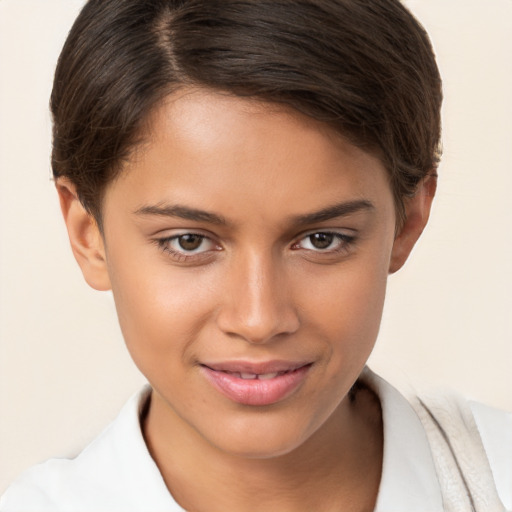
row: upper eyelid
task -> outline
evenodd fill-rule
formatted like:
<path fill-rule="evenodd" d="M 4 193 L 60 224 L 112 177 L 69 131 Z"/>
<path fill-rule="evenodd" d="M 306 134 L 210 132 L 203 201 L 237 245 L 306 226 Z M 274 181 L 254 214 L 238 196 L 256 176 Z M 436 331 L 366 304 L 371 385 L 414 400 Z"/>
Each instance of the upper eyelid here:
<path fill-rule="evenodd" d="M 341 234 L 339 235 L 347 234 L 347 232 L 355 232 L 355 230 L 354 229 L 344 228 L 317 228 L 315 229 L 311 229 L 304 232 L 303 231 L 303 236 L 307 236 L 313 234 L 320 233 L 324 233 Z"/>
<path fill-rule="evenodd" d="M 171 238 L 176 236 L 180 236 L 188 234 L 193 234 L 202 236 L 210 238 L 214 237 L 213 233 L 212 233 L 207 230 L 199 228 L 185 228 L 177 227 L 175 228 L 167 228 L 161 229 L 153 233 L 152 236 L 156 238 Z"/>
<path fill-rule="evenodd" d="M 203 230 L 199 229 L 167 229 L 155 234 L 151 237 L 154 241 L 163 242 L 173 240 L 186 235 L 196 235 L 201 237 L 210 241 L 214 244 L 220 245 L 220 243 L 215 235 L 208 233 Z"/>
<path fill-rule="evenodd" d="M 345 228 L 323 228 L 325 229 L 319 228 L 321 229 L 311 229 L 303 232 L 294 237 L 295 242 L 299 241 L 312 235 L 321 233 L 328 234 L 337 235 L 341 237 L 350 237 L 354 238 L 357 234 L 357 230 L 353 229 Z"/>
<path fill-rule="evenodd" d="M 160 242 L 164 242 L 178 239 L 183 236 L 190 235 L 198 236 L 205 240 L 206 240 L 213 244 L 219 244 L 212 237 L 204 234 L 192 231 L 186 231 L 166 236 L 154 237 Z"/>

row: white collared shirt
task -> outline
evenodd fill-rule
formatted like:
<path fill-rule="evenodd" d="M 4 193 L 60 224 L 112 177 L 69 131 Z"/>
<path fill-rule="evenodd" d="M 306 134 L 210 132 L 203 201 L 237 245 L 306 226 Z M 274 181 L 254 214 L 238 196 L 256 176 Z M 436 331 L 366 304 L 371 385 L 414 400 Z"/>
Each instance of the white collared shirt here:
<path fill-rule="evenodd" d="M 113 422 L 75 459 L 52 459 L 30 469 L 11 485 L 0 501 L 0 512 L 44 511 L 86 512 L 183 512 L 182 508 L 175 502 L 147 448 L 140 428 L 140 412 L 151 390 L 147 386 L 130 399 Z M 392 386 L 366 369 L 364 378 L 368 380 L 381 401 L 384 431 L 383 469 L 375 512 L 443 512 L 441 491 L 427 438 L 420 420 L 405 398 Z M 506 508 L 512 511 L 512 415 L 478 404 L 470 404 L 489 459 L 500 497 Z"/>

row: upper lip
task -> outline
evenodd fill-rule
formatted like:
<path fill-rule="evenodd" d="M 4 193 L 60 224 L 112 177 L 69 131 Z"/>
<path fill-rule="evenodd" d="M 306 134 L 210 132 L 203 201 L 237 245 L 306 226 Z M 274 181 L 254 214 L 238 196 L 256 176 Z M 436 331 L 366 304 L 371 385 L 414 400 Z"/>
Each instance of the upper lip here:
<path fill-rule="evenodd" d="M 308 365 L 313 364 L 309 361 L 295 361 L 274 360 L 270 361 L 257 362 L 243 361 L 204 362 L 202 365 L 213 370 L 218 371 L 237 373 L 248 373 L 258 375 L 262 375 L 271 373 L 286 372 L 295 370 Z"/>

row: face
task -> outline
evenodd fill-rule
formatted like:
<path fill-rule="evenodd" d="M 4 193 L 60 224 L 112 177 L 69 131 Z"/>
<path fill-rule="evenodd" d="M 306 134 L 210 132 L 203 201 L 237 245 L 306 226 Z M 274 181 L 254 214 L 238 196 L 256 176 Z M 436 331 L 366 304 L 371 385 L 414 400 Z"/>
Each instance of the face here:
<path fill-rule="evenodd" d="M 104 257 L 124 337 L 131 355 L 154 389 L 150 414 L 159 415 L 169 428 L 185 432 L 222 451 L 252 457 L 270 457 L 290 452 L 327 428 L 334 417 L 344 414 L 347 393 L 361 371 L 373 347 L 379 327 L 390 263 L 394 251 L 395 211 L 387 173 L 378 159 L 348 143 L 320 123 L 278 107 L 197 89 L 169 97 L 151 119 L 147 140 L 126 164 L 120 176 L 107 189 L 103 203 Z"/>

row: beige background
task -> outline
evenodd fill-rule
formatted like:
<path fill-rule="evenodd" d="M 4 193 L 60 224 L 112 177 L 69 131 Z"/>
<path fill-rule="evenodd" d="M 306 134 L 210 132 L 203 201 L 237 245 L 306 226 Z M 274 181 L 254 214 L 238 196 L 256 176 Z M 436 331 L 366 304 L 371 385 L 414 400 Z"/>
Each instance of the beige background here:
<path fill-rule="evenodd" d="M 24 468 L 50 456 L 73 453 L 115 415 L 124 400 L 144 382 L 124 350 L 110 295 L 88 290 L 71 255 L 50 177 L 49 161 L 50 125 L 47 108 L 53 69 L 62 42 L 82 2 L 78 0 L 0 0 L 0 487 L 0 491 Z M 391 278 L 387 304 L 380 339 L 372 359 L 374 367 L 405 391 L 421 388 L 428 382 L 456 389 L 485 403 L 512 410 L 512 175 L 512 0 L 411 0 L 407 3 L 431 32 L 445 83 L 444 132 L 445 155 L 440 171 L 440 186 L 430 225 L 405 269 Z"/>

